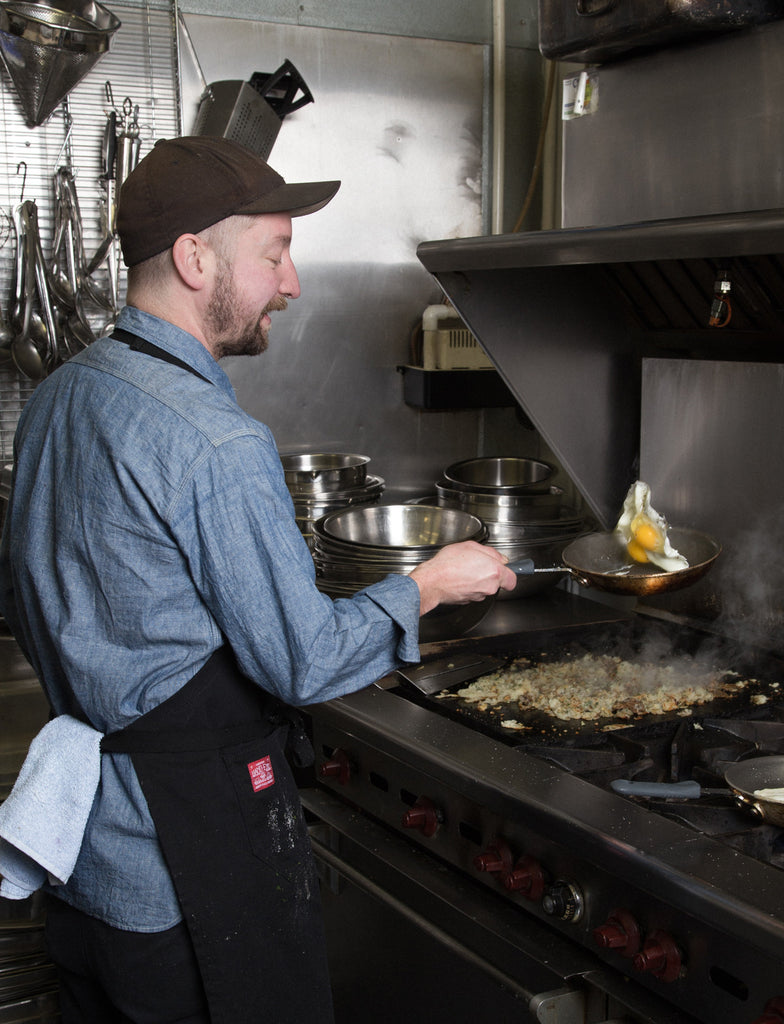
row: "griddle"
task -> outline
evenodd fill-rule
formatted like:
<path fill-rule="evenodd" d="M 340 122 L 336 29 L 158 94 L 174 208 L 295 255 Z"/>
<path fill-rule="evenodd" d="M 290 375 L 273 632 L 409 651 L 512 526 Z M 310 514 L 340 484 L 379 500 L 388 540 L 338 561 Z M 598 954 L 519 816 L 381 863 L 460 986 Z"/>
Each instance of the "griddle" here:
<path fill-rule="evenodd" d="M 499 637 L 468 638 L 428 645 L 421 664 L 400 674 L 401 686 L 407 697 L 443 715 L 462 721 L 502 742 L 511 746 L 597 744 L 615 734 L 620 736 L 633 729 L 635 736 L 663 733 L 681 724 L 742 717 L 747 720 L 784 720 L 784 658 L 763 649 L 750 647 L 689 626 L 636 617 L 630 620 L 597 625 L 558 628 Z M 482 708 L 454 695 L 472 679 L 507 665 L 516 658 L 526 657 L 533 665 L 580 657 L 585 654 L 617 656 L 631 662 L 667 662 L 668 658 L 688 656 L 701 668 L 723 670 L 750 683 L 735 694 L 691 707 L 685 703 L 678 711 L 692 710 L 687 717 L 675 711 L 659 715 L 640 715 L 629 719 L 604 718 L 587 721 L 562 720 L 538 710 L 523 710 L 514 702 Z M 422 692 L 422 676 L 443 680 L 443 687 L 434 687 L 432 693 Z M 500 724 L 511 718 L 526 728 L 512 730 Z M 754 701 L 759 695 L 767 699 L 762 704 Z M 450 679 L 450 666 L 455 668 Z"/>

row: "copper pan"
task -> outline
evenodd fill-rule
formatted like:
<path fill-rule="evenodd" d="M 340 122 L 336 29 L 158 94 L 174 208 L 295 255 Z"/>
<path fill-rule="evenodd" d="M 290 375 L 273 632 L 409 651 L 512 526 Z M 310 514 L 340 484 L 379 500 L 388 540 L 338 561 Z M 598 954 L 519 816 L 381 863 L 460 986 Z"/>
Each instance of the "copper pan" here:
<path fill-rule="evenodd" d="M 571 542 L 562 553 L 562 566 L 536 567 L 531 559 L 523 559 L 509 563 L 509 567 L 521 575 L 568 571 L 581 585 L 621 595 L 643 597 L 688 587 L 703 577 L 710 569 L 721 551 L 721 546 L 711 537 L 698 531 L 686 529 L 671 529 L 668 536 L 673 547 L 686 557 L 689 563 L 689 568 L 667 572 L 649 563 L 643 564 L 631 562 L 624 545 L 614 532 L 586 534 Z"/>

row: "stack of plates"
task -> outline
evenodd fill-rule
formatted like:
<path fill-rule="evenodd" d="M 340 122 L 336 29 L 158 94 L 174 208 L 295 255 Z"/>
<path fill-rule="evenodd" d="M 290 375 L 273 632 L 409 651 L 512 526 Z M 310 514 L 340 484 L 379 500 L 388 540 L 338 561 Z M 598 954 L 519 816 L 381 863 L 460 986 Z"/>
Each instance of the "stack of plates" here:
<path fill-rule="evenodd" d="M 419 564 L 432 557 L 445 545 L 466 540 L 485 541 L 487 532 L 479 518 L 460 510 L 421 505 L 401 504 L 345 509 L 328 514 L 313 524 L 313 554 L 319 589 L 333 598 L 348 597 L 392 573 L 407 574 Z M 458 636 L 478 623 L 489 609 L 491 600 L 456 606 L 442 606 L 424 616 L 420 625 L 420 641 L 425 642 Z"/>
<path fill-rule="evenodd" d="M 370 457 L 354 454 L 312 453 L 282 455 L 281 459 L 287 486 L 294 502 L 296 520 L 311 549 L 313 545 L 312 528 L 314 522 L 330 512 L 347 507 L 370 505 L 378 502 L 384 489 L 384 480 L 367 472 Z"/>

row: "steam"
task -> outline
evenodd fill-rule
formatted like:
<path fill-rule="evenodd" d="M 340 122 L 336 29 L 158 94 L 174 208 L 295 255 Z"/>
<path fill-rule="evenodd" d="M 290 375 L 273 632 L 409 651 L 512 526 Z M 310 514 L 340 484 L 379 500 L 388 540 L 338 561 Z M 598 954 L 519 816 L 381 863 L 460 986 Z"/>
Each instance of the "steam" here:
<path fill-rule="evenodd" d="M 784 546 L 780 542 L 784 509 L 759 516 L 753 527 L 739 533 L 725 549 L 720 559 L 721 609 L 713 627 L 723 634 L 748 643 L 769 642 L 774 639 L 781 643 L 782 628 L 784 624 Z"/>

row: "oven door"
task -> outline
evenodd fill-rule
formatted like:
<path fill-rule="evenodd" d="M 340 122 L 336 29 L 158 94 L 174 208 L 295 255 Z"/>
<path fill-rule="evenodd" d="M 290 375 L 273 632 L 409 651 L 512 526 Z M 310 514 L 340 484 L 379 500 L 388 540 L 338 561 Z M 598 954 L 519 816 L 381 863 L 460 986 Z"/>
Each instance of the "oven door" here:
<path fill-rule="evenodd" d="M 612 972 L 591 953 L 491 893 L 486 888 L 320 788 L 300 791 L 310 824 L 313 849 L 319 865 L 337 1024 L 366 1019 L 371 1011 L 375 1024 L 398 1024 L 402 1020 L 419 1020 L 437 1024 L 475 1024 L 478 1019 L 564 1024 L 688 1024 L 687 1019 L 640 987 L 630 994 L 628 981 Z"/>

